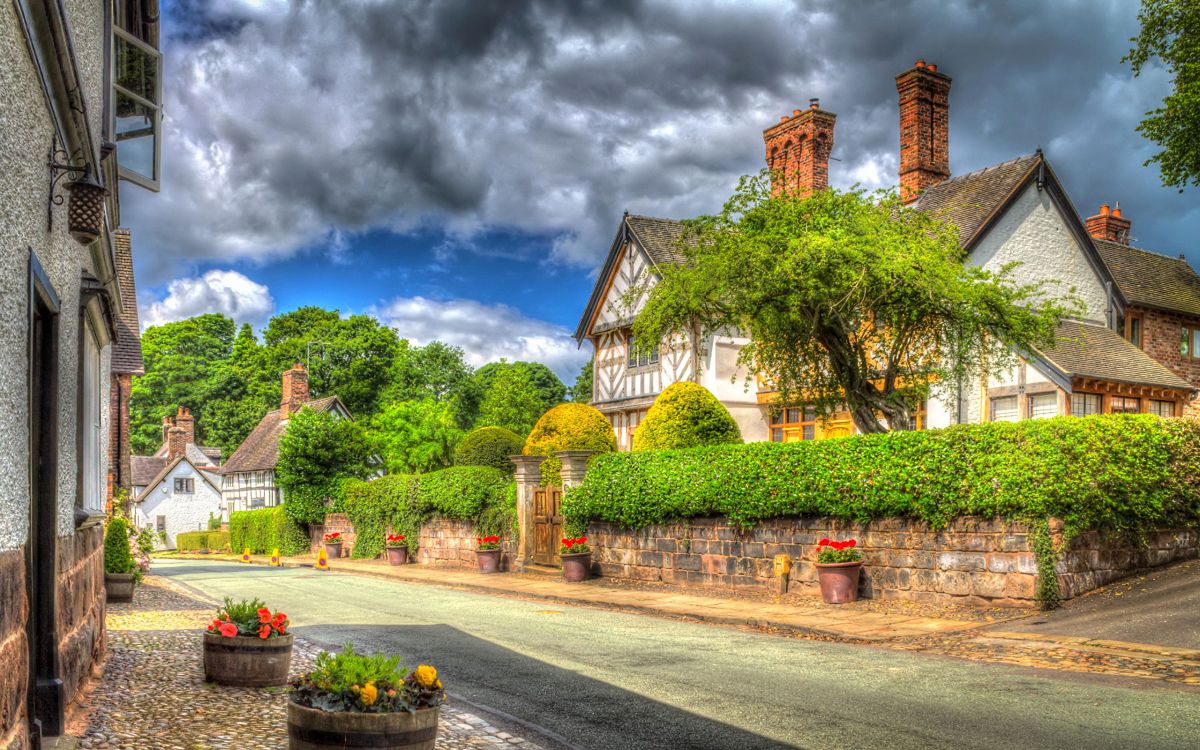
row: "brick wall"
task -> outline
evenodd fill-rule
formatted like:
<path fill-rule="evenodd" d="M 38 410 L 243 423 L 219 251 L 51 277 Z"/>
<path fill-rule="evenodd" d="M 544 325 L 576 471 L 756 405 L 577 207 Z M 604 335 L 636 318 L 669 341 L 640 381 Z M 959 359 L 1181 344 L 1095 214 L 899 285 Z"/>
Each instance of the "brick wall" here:
<path fill-rule="evenodd" d="M 28 741 L 26 734 L 26 688 L 28 672 L 28 646 L 25 633 L 27 610 L 25 574 L 25 553 L 23 547 L 15 550 L 0 552 L 0 609 L 0 747 L 25 747 Z"/>
<path fill-rule="evenodd" d="M 57 584 L 57 603 L 60 674 L 64 682 L 65 700 L 71 703 L 82 681 L 89 677 L 93 665 L 101 661 L 105 648 L 105 599 L 103 553 L 103 528 L 98 525 L 78 532 L 71 537 L 60 537 L 58 541 Z"/>
<path fill-rule="evenodd" d="M 130 393 L 132 378 L 131 374 L 121 374 L 113 373 L 110 388 L 110 414 L 114 415 L 110 420 L 109 456 L 110 460 L 109 470 L 115 484 L 126 489 L 131 488 L 130 427 Z"/>
<path fill-rule="evenodd" d="M 1149 355 L 1163 364 L 1180 377 L 1190 382 L 1193 386 L 1200 387 L 1200 359 L 1182 356 L 1180 348 L 1181 340 L 1181 329 L 1186 326 L 1190 331 L 1200 327 L 1200 319 L 1140 308 L 1131 308 L 1125 315 L 1141 315 L 1143 320 L 1142 347 Z"/>
<path fill-rule="evenodd" d="M 860 592 L 863 597 L 939 601 L 996 606 L 1032 606 L 1035 602 L 1036 562 L 1024 523 L 968 518 L 955 520 L 946 530 L 934 531 L 921 522 L 891 519 L 876 522 L 867 527 L 824 518 L 774 519 L 744 533 L 723 519 L 696 519 L 691 522 L 659 525 L 628 531 L 609 524 L 593 523 L 587 533 L 596 551 L 593 559 L 600 575 L 701 587 L 760 588 L 770 586 L 773 556 L 787 553 L 794 560 L 788 583 L 792 590 L 817 591 L 816 570 L 813 564 L 817 539 L 855 537 L 866 556 Z M 1110 540 L 1103 546 L 1095 535 L 1080 535 L 1060 564 L 1060 587 L 1068 598 L 1141 567 L 1196 556 L 1200 548 L 1197 532 L 1169 532 L 1155 536 L 1157 546 L 1144 555 Z"/>
<path fill-rule="evenodd" d="M 416 560 L 419 564 L 435 566 L 467 567 L 472 568 L 476 567 L 475 549 L 478 543 L 474 523 L 467 521 L 437 518 L 423 525 L 419 538 L 419 545 Z M 501 570 L 508 570 L 516 548 L 515 539 L 507 538 L 503 542 L 501 564 Z"/>
<path fill-rule="evenodd" d="M 342 555 L 348 558 L 356 542 L 356 533 L 353 526 L 345 514 L 338 513 L 334 514 L 325 514 L 323 524 L 310 526 L 310 537 L 311 551 L 316 552 L 323 544 L 324 534 L 329 533 L 340 532 L 343 539 Z"/>

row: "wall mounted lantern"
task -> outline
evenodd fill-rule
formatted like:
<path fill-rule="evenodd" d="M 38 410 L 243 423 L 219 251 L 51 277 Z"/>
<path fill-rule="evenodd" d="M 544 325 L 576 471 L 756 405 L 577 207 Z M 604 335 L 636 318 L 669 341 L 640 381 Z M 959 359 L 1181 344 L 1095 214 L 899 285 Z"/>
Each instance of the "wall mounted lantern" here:
<path fill-rule="evenodd" d="M 64 197 L 56 192 L 57 184 L 64 174 L 70 174 L 74 179 L 66 184 L 65 188 L 70 195 L 68 207 L 68 231 L 79 244 L 88 245 L 99 237 L 103 230 L 106 189 L 95 177 L 92 164 L 86 161 L 80 166 L 76 166 L 65 151 L 58 147 L 56 136 L 49 152 L 48 164 L 50 171 L 50 191 L 47 227 L 48 231 L 53 228 L 53 206 L 63 205 Z"/>

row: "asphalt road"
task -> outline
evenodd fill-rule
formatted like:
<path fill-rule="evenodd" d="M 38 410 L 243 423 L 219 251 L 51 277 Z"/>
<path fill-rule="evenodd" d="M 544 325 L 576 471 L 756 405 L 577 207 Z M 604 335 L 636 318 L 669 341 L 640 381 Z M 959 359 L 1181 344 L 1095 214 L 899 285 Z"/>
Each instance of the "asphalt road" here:
<path fill-rule="evenodd" d="M 996 625 L 991 629 L 1143 643 L 1179 648 L 1200 649 L 1200 560 L 1194 560 L 1124 579 L 1082 597 L 1066 602 L 1062 608 L 1025 618 Z"/>
<path fill-rule="evenodd" d="M 796 747 L 807 748 L 1195 748 L 1200 737 L 1200 691 L 1154 683 L 1092 679 L 908 653 L 796 639 L 599 610 L 516 600 L 427 586 L 297 569 L 279 569 L 202 561 L 159 560 L 153 570 L 214 597 L 259 597 L 290 615 L 295 632 L 328 648 L 351 640 L 358 649 L 401 654 L 404 662 L 436 664 L 451 694 L 541 726 L 582 748 L 636 750 L 652 748 L 732 750 Z"/>

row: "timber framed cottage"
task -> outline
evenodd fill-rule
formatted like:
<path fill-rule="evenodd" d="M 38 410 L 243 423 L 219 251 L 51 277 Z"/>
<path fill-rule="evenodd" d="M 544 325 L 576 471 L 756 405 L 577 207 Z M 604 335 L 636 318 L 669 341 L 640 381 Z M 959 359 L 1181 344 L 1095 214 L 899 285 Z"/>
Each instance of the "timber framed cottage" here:
<path fill-rule="evenodd" d="M 899 98 L 900 196 L 905 202 L 957 226 L 965 262 L 992 270 L 1019 261 L 1012 275 L 1020 282 L 1045 281 L 1052 294 L 1073 291 L 1083 304 L 1083 312 L 1060 326 L 1055 345 L 1043 351 L 1025 352 L 1011 372 L 966 384 L 919 405 L 916 415 L 918 429 L 964 423 L 1103 413 L 1150 413 L 1168 417 L 1200 412 L 1200 278 L 1186 260 L 1131 247 L 1130 220 L 1106 204 L 1093 216 L 1081 219 L 1042 150 L 955 177 L 949 169 L 949 96 L 952 78 L 921 60 L 895 80 Z M 707 386 L 736 418 L 745 440 L 793 441 L 837 437 L 856 432 L 849 411 L 821 414 L 803 404 L 781 404 L 762 378 L 748 388 L 735 360 L 746 339 L 724 332 L 694 330 L 683 340 L 636 347 L 630 329 L 645 297 L 628 306 L 625 294 L 637 284 L 653 283 L 663 264 L 681 263 L 679 221 L 625 214 L 574 336 L 580 343 L 589 339 L 596 353 L 592 404 L 609 418 L 622 450 L 630 447 L 634 430 L 662 388 L 684 379 Z M 796 110 L 763 132 L 766 162 L 775 180 L 802 194 L 827 188 L 836 117 L 813 99 L 806 110 Z"/>
<path fill-rule="evenodd" d="M 113 405 L 115 384 L 139 369 L 130 237 L 120 229 L 122 181 L 157 190 L 162 66 L 158 50 L 159 16 L 158 0 L 11 0 L 0 4 L 0 178 L 4 199 L 0 203 L 0 371 L 0 534 L 0 748 L 44 747 L 64 732 L 64 713 L 106 648 L 103 527 L 110 482 L 125 483 L 128 433 Z"/>

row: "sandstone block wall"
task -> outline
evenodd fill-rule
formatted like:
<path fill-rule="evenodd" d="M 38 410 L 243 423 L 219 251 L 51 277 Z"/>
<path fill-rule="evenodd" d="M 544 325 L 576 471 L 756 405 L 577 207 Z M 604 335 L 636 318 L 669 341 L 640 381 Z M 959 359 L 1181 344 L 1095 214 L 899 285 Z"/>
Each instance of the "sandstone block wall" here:
<path fill-rule="evenodd" d="M 78 532 L 71 536 L 58 538 L 57 583 L 57 633 L 59 642 L 60 674 L 63 679 L 66 703 L 71 703 L 82 682 L 90 676 L 92 667 L 102 659 L 106 642 L 105 619 L 106 605 L 104 581 L 103 548 L 103 526 L 97 525 Z"/>
<path fill-rule="evenodd" d="M 310 540 L 312 552 L 316 552 L 324 543 L 323 538 L 325 533 L 340 533 L 343 539 L 342 555 L 348 557 L 356 542 L 357 535 L 353 526 L 345 514 L 337 513 L 325 515 L 323 524 L 310 526 Z"/>
<path fill-rule="evenodd" d="M 28 679 L 28 644 L 25 631 L 27 615 L 24 548 L 0 552 L 0 619 L 0 747 L 25 747 L 28 741 L 26 730 L 26 687 Z"/>
<path fill-rule="evenodd" d="M 1133 537 L 1102 537 L 1096 532 L 1083 533 L 1074 538 L 1056 565 L 1060 594 L 1065 599 L 1072 598 L 1123 577 L 1155 567 L 1200 556 L 1200 529 L 1172 529 L 1149 533 L 1144 541 Z"/>
<path fill-rule="evenodd" d="M 477 545 L 477 537 L 474 525 L 471 521 L 436 518 L 425 524 L 421 529 L 416 560 L 419 564 L 435 566 L 463 567 L 476 568 L 475 550 Z M 501 570 L 508 570 L 515 550 L 515 540 L 505 539 L 502 544 Z"/>

